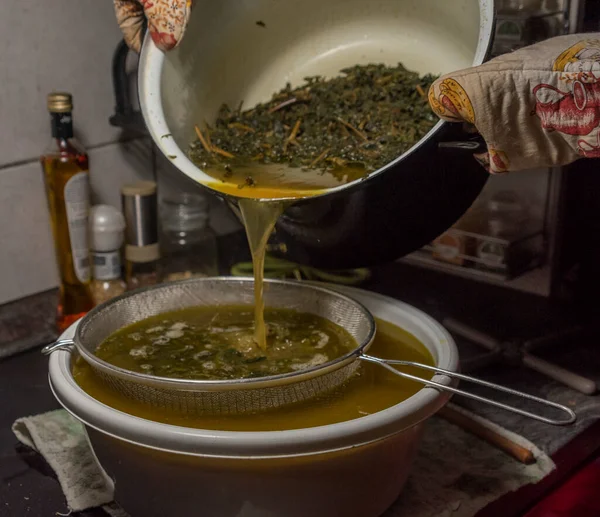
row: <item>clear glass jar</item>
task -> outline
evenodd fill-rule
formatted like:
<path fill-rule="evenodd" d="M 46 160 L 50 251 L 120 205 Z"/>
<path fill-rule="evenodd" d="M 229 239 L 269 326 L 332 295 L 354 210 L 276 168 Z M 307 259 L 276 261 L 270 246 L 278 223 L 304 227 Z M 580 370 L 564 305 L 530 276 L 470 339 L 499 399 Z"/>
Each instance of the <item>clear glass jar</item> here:
<path fill-rule="evenodd" d="M 516 192 L 512 191 L 499 191 L 490 199 L 487 205 L 488 219 L 490 230 L 494 236 L 514 236 L 522 231 L 527 225 L 529 218 L 528 211 L 524 202 Z"/>
<path fill-rule="evenodd" d="M 218 259 L 216 235 L 209 224 L 209 209 L 207 200 L 202 195 L 186 193 L 179 193 L 168 197 L 161 202 L 161 223 L 162 233 L 161 246 L 163 250 L 163 281 L 169 281 L 206 276 L 216 276 L 218 272 Z"/>
<path fill-rule="evenodd" d="M 508 244 L 522 233 L 527 228 L 529 215 L 524 203 L 514 191 L 501 191 L 494 195 L 487 205 L 487 228 L 484 233 L 494 239 L 482 240 L 477 249 L 477 256 L 482 262 L 477 264 L 478 269 L 491 270 L 505 270 L 509 259 L 507 256 Z"/>
<path fill-rule="evenodd" d="M 543 0 L 501 0 L 498 5 L 499 5 L 499 10 L 505 12 L 537 12 L 541 10 L 543 2 Z"/>

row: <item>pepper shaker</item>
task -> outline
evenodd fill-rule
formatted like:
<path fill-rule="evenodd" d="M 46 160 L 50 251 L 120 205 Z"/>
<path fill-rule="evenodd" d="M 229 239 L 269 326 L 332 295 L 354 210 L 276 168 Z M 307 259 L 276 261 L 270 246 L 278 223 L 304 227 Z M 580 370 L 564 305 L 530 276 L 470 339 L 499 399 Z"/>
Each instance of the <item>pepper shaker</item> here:
<path fill-rule="evenodd" d="M 147 181 L 142 181 L 125 185 L 121 189 L 123 210 L 126 222 L 125 245 L 125 275 L 128 290 L 156 284 L 161 281 L 160 253 L 158 233 L 157 198 L 157 188 L 155 182 Z"/>

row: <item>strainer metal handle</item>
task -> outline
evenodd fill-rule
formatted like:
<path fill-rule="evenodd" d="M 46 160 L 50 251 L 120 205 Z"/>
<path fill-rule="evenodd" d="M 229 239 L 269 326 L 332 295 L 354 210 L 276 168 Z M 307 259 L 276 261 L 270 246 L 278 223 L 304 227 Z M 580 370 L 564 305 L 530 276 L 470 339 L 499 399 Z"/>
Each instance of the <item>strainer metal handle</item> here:
<path fill-rule="evenodd" d="M 399 376 L 419 382 L 427 386 L 460 395 L 527 417 L 549 424 L 559 426 L 565 426 L 574 423 L 577 417 L 574 411 L 563 405 L 503 386 L 470 376 L 415 362 L 409 361 L 383 359 L 365 354 L 360 354 L 359 359 L 379 365 Z M 554 408 L 568 415 L 567 419 L 553 419 L 534 413 L 485 397 L 431 380 L 424 379 L 401 371 L 391 365 L 412 366 L 454 378 L 477 384 L 502 392 L 536 402 L 542 405 Z"/>
<path fill-rule="evenodd" d="M 71 339 L 60 339 L 43 347 L 42 351 L 41 351 L 43 355 L 49 355 L 56 351 L 61 350 L 72 351 L 75 346 L 75 342 Z"/>

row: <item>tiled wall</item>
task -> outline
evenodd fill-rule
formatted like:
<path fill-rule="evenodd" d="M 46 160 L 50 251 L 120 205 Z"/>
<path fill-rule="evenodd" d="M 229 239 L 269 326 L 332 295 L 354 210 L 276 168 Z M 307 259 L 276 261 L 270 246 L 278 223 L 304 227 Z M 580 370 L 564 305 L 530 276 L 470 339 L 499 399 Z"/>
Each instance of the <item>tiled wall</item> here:
<path fill-rule="evenodd" d="M 115 19 L 112 0 L 1 0 L 0 5 L 0 292 L 0 304 L 57 286 L 57 277 L 40 165 L 37 160 L 50 140 L 49 119 L 45 103 L 46 94 L 54 90 L 68 90 L 74 95 L 74 118 L 77 135 L 89 151 L 93 203 L 108 203 L 120 207 L 119 188 L 124 181 L 154 178 L 152 146 L 147 139 L 133 139 L 108 123 L 108 119 L 114 108 L 111 78 L 111 63 L 113 52 L 121 38 Z M 213 214 L 214 226 L 222 232 L 230 231 L 238 226 L 225 208 L 215 201 Z"/>

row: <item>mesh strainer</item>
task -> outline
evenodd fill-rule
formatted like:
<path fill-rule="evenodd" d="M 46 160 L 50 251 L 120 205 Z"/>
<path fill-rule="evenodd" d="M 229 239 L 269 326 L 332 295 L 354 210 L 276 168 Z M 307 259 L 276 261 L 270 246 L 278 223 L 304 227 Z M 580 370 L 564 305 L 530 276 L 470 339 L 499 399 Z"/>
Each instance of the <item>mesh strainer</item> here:
<path fill-rule="evenodd" d="M 195 306 L 254 304 L 254 284 L 251 278 L 218 277 L 194 279 L 155 286 L 122 295 L 94 309 L 83 318 L 78 326 L 73 340 L 60 340 L 44 348 L 43 352 L 49 354 L 58 349 L 72 350 L 74 345 L 83 358 L 106 384 L 123 396 L 154 408 L 187 415 L 236 414 L 263 411 L 311 399 L 338 387 L 351 377 L 360 366 L 360 360 L 375 363 L 402 377 L 409 378 L 435 388 L 467 396 L 553 425 L 565 425 L 575 421 L 575 414 L 567 407 L 468 376 L 418 363 L 377 358 L 366 354 L 375 336 L 375 323 L 371 314 L 362 304 L 347 296 L 326 288 L 292 281 L 265 280 L 265 302 L 268 307 L 293 309 L 321 316 L 345 328 L 358 343 L 358 347 L 345 355 L 324 364 L 297 372 L 260 378 L 214 381 L 165 378 L 131 371 L 112 365 L 96 357 L 95 350 L 111 334 L 124 327 L 154 315 Z M 424 379 L 400 371 L 390 365 L 410 365 L 450 377 L 469 381 L 549 406 L 567 413 L 568 418 L 560 420 L 548 418 L 435 381 Z"/>

